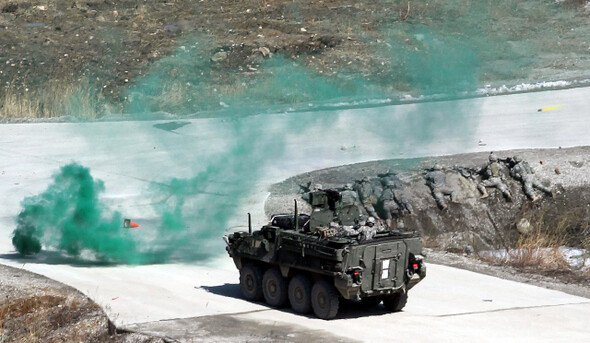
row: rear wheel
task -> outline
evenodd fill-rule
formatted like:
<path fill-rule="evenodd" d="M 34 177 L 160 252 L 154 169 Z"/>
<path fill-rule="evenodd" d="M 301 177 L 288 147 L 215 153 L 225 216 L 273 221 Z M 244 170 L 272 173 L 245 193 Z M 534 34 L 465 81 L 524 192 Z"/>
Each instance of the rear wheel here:
<path fill-rule="evenodd" d="M 404 292 L 400 292 L 385 296 L 383 300 L 383 303 L 386 309 L 391 312 L 397 312 L 402 310 L 405 306 L 407 302 L 408 296 L 406 291 L 402 291 Z"/>
<path fill-rule="evenodd" d="M 240 272 L 240 288 L 243 296 L 246 300 L 253 301 L 259 301 L 263 298 L 262 285 L 262 271 L 260 267 L 256 265 L 250 263 L 243 266 Z"/>
<path fill-rule="evenodd" d="M 302 313 L 309 313 L 311 310 L 311 288 L 312 288 L 310 279 L 306 275 L 302 274 L 299 274 L 292 278 L 289 284 L 288 291 L 288 295 L 291 306 L 295 312 Z"/>
<path fill-rule="evenodd" d="M 280 272 L 277 268 L 272 268 L 267 270 L 264 274 L 262 282 L 263 287 L 262 287 L 264 298 L 268 305 L 275 307 L 280 307 L 285 305 L 287 300 L 287 284 L 286 280 L 282 276 Z"/>
<path fill-rule="evenodd" d="M 332 319 L 337 315 L 339 304 L 339 300 L 337 292 L 335 288 L 325 280 L 320 280 L 313 285 L 311 293 L 311 302 L 313 310 L 317 317 L 324 319 Z"/>

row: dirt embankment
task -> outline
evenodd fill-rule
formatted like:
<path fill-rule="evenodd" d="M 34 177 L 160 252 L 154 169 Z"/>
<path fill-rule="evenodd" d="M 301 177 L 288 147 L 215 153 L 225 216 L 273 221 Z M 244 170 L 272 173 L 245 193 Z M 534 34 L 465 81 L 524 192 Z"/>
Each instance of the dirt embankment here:
<path fill-rule="evenodd" d="M 186 83 L 206 83 L 205 88 L 213 94 L 240 92 L 240 85 L 257 74 L 260 63 L 276 53 L 309 65 L 311 70 L 323 74 L 332 74 L 337 70 L 348 73 L 356 73 L 375 78 L 385 73 L 381 58 L 368 53 L 365 40 L 374 42 L 377 34 L 373 21 L 385 17 L 378 2 L 357 3 L 353 1 L 335 2 L 309 1 L 295 3 L 290 1 L 199 1 L 179 0 L 171 1 L 47 0 L 18 1 L 0 0 L 0 97 L 6 106 L 15 101 L 14 111 L 23 113 L 2 113 L 9 117 L 34 115 L 37 110 L 41 116 L 63 115 L 68 109 L 50 106 L 55 97 L 64 99 L 76 93 L 93 106 L 109 103 L 112 111 L 123 110 L 131 87 L 141 86 L 141 81 L 151 80 L 149 74 L 160 73 L 152 68 L 155 63 L 190 48 L 199 53 L 176 61 L 159 76 L 170 80 L 183 79 L 169 91 L 177 96 L 185 94 Z M 204 103 L 194 108 L 181 105 L 163 110 L 185 112 L 211 108 Z M 183 80 L 188 69 L 199 69 L 200 75 Z M 41 102 L 33 104 L 22 102 L 32 95 L 43 98 Z M 384 11 L 397 17 L 393 7 Z M 47 88 L 53 89 L 53 93 L 48 94 Z"/>
<path fill-rule="evenodd" d="M 298 80 L 282 80 L 285 84 L 273 83 L 269 88 L 280 105 L 362 95 L 363 89 L 373 96 L 389 98 L 413 93 L 419 95 L 428 89 L 438 92 L 466 81 L 461 75 L 474 73 L 468 87 L 514 85 L 526 82 L 585 79 L 590 66 L 587 43 L 590 32 L 586 24 L 589 10 L 585 0 L 491 2 L 484 5 L 465 0 L 399 1 L 308 0 L 295 2 L 287 0 L 202 1 L 176 0 L 115 1 L 109 0 L 0 0 L 0 118 L 47 117 L 70 115 L 88 118 L 137 110 L 130 103 L 137 93 L 154 98 L 152 107 L 140 106 L 141 110 L 182 114 L 222 109 L 229 99 L 241 94 L 251 101 L 268 101 L 261 75 L 273 74 L 272 67 L 262 66 L 263 62 L 279 56 L 305 70 L 308 81 L 294 87 Z M 316 82 L 339 85 L 337 91 L 315 92 L 308 88 Z M 478 68 L 467 73 L 464 68 L 472 62 L 471 56 L 476 56 Z M 440 67 L 449 68 L 449 75 L 439 75 Z M 421 63 L 410 68 L 412 61 Z"/>
<path fill-rule="evenodd" d="M 118 332 L 101 308 L 91 300 L 73 288 L 39 275 L 26 271 L 6 266 L 0 264 L 0 342 L 86 342 L 90 343 L 109 342 L 149 343 L 164 342 L 159 339 L 140 334 Z"/>
<path fill-rule="evenodd" d="M 477 184 L 481 181 L 480 177 L 472 178 L 463 176 L 457 167 L 478 168 L 486 163 L 489 153 L 480 153 L 411 160 L 394 160 L 363 163 L 316 171 L 294 177 L 274 186 L 266 203 L 266 214 L 291 212 L 293 198 L 300 198 L 301 185 L 320 183 L 325 188 L 337 188 L 366 176 L 373 178 L 390 170 L 396 173 L 402 183 L 401 191 L 414 208 L 414 215 L 404 214 L 401 218 L 406 228 L 419 231 L 423 236 L 425 245 L 434 251 L 453 253 L 483 260 L 488 263 L 500 265 L 510 265 L 520 272 L 543 275 L 562 283 L 575 283 L 586 288 L 590 287 L 590 256 L 586 256 L 590 247 L 590 147 L 579 148 L 527 150 L 495 152 L 501 158 L 518 155 L 530 163 L 535 171 L 535 178 L 554 191 L 554 197 L 535 189 L 539 199 L 533 202 L 524 193 L 521 183 L 507 175 L 504 179 L 512 196 L 512 201 L 507 200 L 496 188 L 488 188 L 489 197 L 482 199 Z M 451 203 L 447 197 L 448 209 L 442 210 L 438 207 L 424 178 L 425 172 L 436 163 L 446 167 L 447 186 L 456 192 L 458 203 Z M 578 264 L 570 265 L 567 258 L 558 253 L 560 247 L 572 247 L 580 249 L 578 255 L 582 254 Z M 462 263 L 450 263 L 448 258 L 435 258 L 434 261 L 460 266 Z M 491 255 L 485 252 L 507 250 L 512 254 Z"/>

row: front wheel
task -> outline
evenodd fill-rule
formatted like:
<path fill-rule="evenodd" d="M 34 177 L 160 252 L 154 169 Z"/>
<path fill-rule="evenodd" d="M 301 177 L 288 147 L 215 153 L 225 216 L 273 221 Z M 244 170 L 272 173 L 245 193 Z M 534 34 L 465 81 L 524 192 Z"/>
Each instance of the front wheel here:
<path fill-rule="evenodd" d="M 311 301 L 313 310 L 317 317 L 321 319 L 332 319 L 337 315 L 339 304 L 339 300 L 337 292 L 335 288 L 325 280 L 320 280 L 313 285 L 311 293 Z"/>
<path fill-rule="evenodd" d="M 250 263 L 243 266 L 240 272 L 240 288 L 243 296 L 246 300 L 253 301 L 259 301 L 263 298 L 262 285 L 262 271 L 260 267 L 256 265 Z"/>
<path fill-rule="evenodd" d="M 383 300 L 383 304 L 387 311 L 393 312 L 397 312 L 402 310 L 405 306 L 407 302 L 408 296 L 406 291 L 400 292 L 385 296 Z"/>

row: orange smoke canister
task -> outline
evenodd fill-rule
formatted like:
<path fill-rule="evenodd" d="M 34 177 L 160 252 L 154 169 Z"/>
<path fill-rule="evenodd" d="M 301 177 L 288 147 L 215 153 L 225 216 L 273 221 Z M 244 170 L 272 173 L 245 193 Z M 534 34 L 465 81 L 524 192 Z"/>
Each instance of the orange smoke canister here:
<path fill-rule="evenodd" d="M 139 227 L 139 224 L 131 221 L 130 219 L 125 219 L 123 225 L 126 228 L 135 228 Z"/>

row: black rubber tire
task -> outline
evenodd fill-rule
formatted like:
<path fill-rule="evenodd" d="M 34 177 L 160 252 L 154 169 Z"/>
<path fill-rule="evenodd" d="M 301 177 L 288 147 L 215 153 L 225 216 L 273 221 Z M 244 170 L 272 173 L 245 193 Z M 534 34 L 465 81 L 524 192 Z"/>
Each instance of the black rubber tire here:
<path fill-rule="evenodd" d="M 258 301 L 262 300 L 263 296 L 262 285 L 262 271 L 260 267 L 254 264 L 249 263 L 244 265 L 240 271 L 240 288 L 243 296 L 246 300 L 253 301 Z"/>
<path fill-rule="evenodd" d="M 367 308 L 371 308 L 375 307 L 380 304 L 383 299 L 381 296 L 374 296 L 372 297 L 368 297 L 360 299 L 363 306 L 363 307 Z"/>
<path fill-rule="evenodd" d="M 286 305 L 287 299 L 288 286 L 287 281 L 280 273 L 279 269 L 275 268 L 272 268 L 267 270 L 264 274 L 262 281 L 262 289 L 265 301 L 269 305 L 273 307 L 281 307 Z"/>
<path fill-rule="evenodd" d="M 311 302 L 313 310 L 316 316 L 321 319 L 332 319 L 337 315 L 339 306 L 339 299 L 337 291 L 331 284 L 324 280 L 319 280 L 313 285 L 311 293 Z"/>
<path fill-rule="evenodd" d="M 289 284 L 288 291 L 288 296 L 291 306 L 295 312 L 306 314 L 306 313 L 310 313 L 312 309 L 311 304 L 311 296 L 312 282 L 305 274 L 299 274 L 292 278 Z"/>
<path fill-rule="evenodd" d="M 402 310 L 405 306 L 407 302 L 408 296 L 407 292 L 403 291 L 404 292 L 400 292 L 385 296 L 383 300 L 383 304 L 388 311 L 393 312 L 397 312 Z"/>

